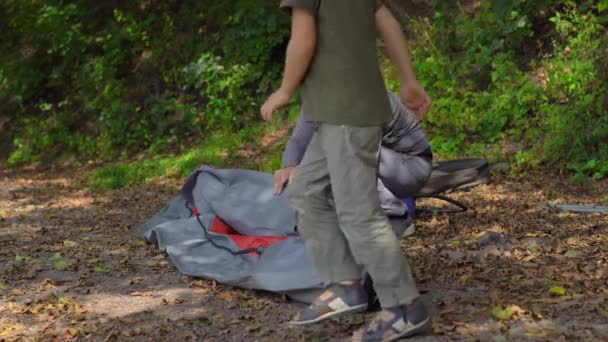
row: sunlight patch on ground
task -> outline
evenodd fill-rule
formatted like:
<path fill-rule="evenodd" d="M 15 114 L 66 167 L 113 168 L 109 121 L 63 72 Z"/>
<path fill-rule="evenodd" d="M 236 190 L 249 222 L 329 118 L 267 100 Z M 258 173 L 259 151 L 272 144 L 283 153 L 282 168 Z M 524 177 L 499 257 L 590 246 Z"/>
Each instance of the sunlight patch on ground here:
<path fill-rule="evenodd" d="M 208 309 L 203 307 L 199 298 L 192 290 L 186 289 L 173 288 L 145 291 L 132 291 L 128 295 L 106 292 L 95 294 L 80 296 L 79 299 L 85 309 L 96 314 L 103 315 L 113 318 L 120 318 L 128 316 L 133 316 L 142 313 L 152 313 L 158 317 L 164 317 L 171 320 L 190 319 L 200 316 L 208 312 Z M 168 305 L 178 303 L 178 307 Z"/>

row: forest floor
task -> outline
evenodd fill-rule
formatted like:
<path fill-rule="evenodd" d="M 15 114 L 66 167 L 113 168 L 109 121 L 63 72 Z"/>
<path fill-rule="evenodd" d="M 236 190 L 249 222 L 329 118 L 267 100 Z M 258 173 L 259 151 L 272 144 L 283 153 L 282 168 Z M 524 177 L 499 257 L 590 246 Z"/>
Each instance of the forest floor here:
<path fill-rule="evenodd" d="M 139 239 L 138 226 L 154 214 L 178 192 L 181 180 L 163 180 L 106 192 L 95 192 L 85 187 L 83 171 L 36 169 L 0 170 L 0 341 L 59 341 L 72 340 L 115 341 L 344 341 L 371 313 L 331 321 L 308 328 L 291 328 L 285 324 L 302 305 L 290 302 L 280 295 L 232 288 L 210 281 L 181 276 L 163 252 Z M 533 174 L 516 178 L 498 173 L 492 184 L 453 194 L 455 198 L 468 202 L 471 209 L 463 214 L 421 215 L 417 221 L 417 234 L 401 243 L 413 266 L 419 286 L 434 316 L 427 334 L 411 339 L 417 341 L 470 340 L 492 341 L 521 340 L 539 341 L 608 340 L 608 214 L 578 214 L 542 208 L 544 203 L 564 203 L 608 205 L 608 181 L 602 181 L 586 187 L 574 186 L 558 176 Z"/>

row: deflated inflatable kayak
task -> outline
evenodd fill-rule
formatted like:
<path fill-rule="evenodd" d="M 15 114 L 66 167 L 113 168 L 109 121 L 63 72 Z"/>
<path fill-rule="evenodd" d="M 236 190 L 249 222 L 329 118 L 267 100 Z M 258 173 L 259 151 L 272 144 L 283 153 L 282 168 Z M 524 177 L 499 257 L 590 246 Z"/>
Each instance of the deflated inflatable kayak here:
<path fill-rule="evenodd" d="M 297 300 L 308 302 L 317 296 L 323 285 L 316 271 L 306 256 L 304 244 L 296 230 L 292 212 L 284 195 L 276 196 L 272 194 L 272 175 L 251 170 L 220 170 L 204 166 L 192 173 L 184 186 L 180 195 L 171 201 L 156 215 L 141 226 L 141 235 L 147 241 L 154 244 L 167 253 L 180 272 L 186 275 L 216 280 L 222 283 L 243 288 L 258 289 L 287 294 Z M 489 182 L 489 171 L 487 161 L 472 159 L 473 160 L 441 162 L 437 163 L 428 184 L 422 190 L 419 197 L 440 196 L 440 192 Z"/>
<path fill-rule="evenodd" d="M 489 162 L 485 159 L 462 159 L 460 160 L 440 161 L 434 163 L 431 175 L 424 187 L 420 190 L 417 197 L 440 194 L 449 190 L 468 188 L 477 185 L 490 183 L 490 173 Z"/>
<path fill-rule="evenodd" d="M 415 198 L 433 198 L 453 204 L 449 207 L 433 208 L 418 208 L 417 211 L 422 212 L 435 212 L 452 213 L 463 212 L 468 209 L 467 205 L 461 202 L 442 194 L 448 191 L 466 189 L 477 185 L 490 183 L 490 171 L 489 162 L 485 159 L 462 159 L 460 160 L 439 161 L 434 163 L 432 173 L 424 187 L 415 196 Z"/>

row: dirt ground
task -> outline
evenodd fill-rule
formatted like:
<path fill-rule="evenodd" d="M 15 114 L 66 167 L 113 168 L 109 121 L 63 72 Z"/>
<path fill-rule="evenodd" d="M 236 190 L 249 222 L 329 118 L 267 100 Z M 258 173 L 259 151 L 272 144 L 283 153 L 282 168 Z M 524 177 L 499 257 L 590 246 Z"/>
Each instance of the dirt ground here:
<path fill-rule="evenodd" d="M 86 190 L 80 172 L 49 170 L 0 171 L 0 341 L 63 341 L 67 340 L 126 341 L 343 341 L 367 318 L 364 314 L 325 323 L 309 328 L 290 328 L 285 323 L 301 306 L 278 295 L 231 288 L 209 281 L 181 276 L 165 255 L 138 238 L 138 225 L 151 216 L 178 191 L 179 181 L 165 181 L 101 193 Z M 506 175 L 495 175 L 493 184 L 453 194 L 472 208 L 464 214 L 422 215 L 417 219 L 417 235 L 402 241 L 402 247 L 413 265 L 420 288 L 434 316 L 428 334 L 411 339 L 417 341 L 475 340 L 486 341 L 583 341 L 608 340 L 608 214 L 578 214 L 541 208 L 543 203 L 566 203 L 608 205 L 608 181 L 598 182 L 589 187 L 576 187 L 557 176 L 530 175 L 516 179 Z"/>

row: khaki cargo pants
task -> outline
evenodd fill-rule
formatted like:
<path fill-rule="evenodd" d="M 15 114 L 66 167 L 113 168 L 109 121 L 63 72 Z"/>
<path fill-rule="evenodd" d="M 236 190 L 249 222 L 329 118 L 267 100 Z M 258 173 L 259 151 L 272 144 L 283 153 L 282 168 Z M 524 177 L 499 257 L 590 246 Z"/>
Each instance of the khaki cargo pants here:
<path fill-rule="evenodd" d="M 381 127 L 357 127 L 320 124 L 296 172 L 296 176 L 289 188 L 289 201 L 295 211 L 298 228 L 305 241 L 307 253 L 325 282 L 334 283 L 342 281 L 360 279 L 364 271 L 368 272 L 373 280 L 381 305 L 386 308 L 408 303 L 419 296 L 410 268 L 400 249 L 399 241 L 393 232 L 387 218 L 380 205 L 377 192 L 377 164 L 382 132 Z"/>

